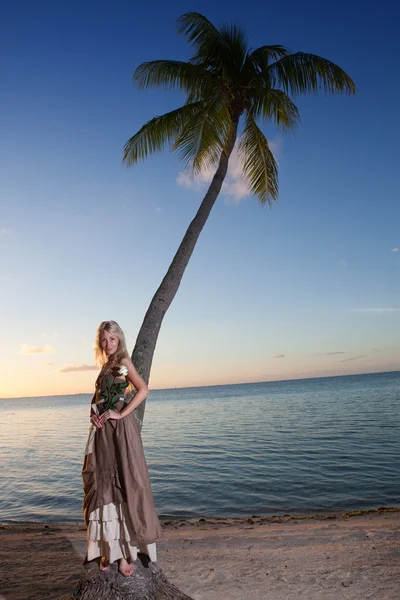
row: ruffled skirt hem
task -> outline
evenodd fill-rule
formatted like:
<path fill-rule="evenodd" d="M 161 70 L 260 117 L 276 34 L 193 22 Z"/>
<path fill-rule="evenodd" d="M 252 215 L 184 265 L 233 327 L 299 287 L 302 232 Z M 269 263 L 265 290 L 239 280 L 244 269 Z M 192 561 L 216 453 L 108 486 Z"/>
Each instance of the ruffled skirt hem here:
<path fill-rule="evenodd" d="M 148 544 L 138 543 L 130 527 L 126 509 L 123 503 L 117 504 L 111 503 L 99 508 L 90 513 L 87 531 L 87 560 L 90 561 L 98 557 L 104 557 L 111 563 L 120 558 L 136 560 L 138 552 L 146 553 L 152 562 L 156 562 L 156 542 Z"/>
<path fill-rule="evenodd" d="M 156 548 L 156 543 L 147 544 L 133 545 L 124 540 L 115 540 L 108 542 L 104 540 L 88 540 L 87 551 L 87 560 L 90 561 L 100 557 L 105 557 L 108 562 L 112 563 L 120 558 L 131 559 L 131 561 L 135 561 L 139 552 L 141 552 L 149 556 L 150 560 L 155 563 L 157 561 Z"/>

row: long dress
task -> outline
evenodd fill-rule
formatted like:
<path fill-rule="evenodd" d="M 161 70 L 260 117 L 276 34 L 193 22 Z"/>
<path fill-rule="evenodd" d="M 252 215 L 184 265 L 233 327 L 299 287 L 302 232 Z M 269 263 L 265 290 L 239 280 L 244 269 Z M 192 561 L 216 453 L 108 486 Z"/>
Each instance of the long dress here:
<path fill-rule="evenodd" d="M 151 561 L 156 562 L 156 540 L 162 536 L 161 526 L 155 509 L 147 465 L 144 454 L 139 425 L 133 411 L 120 420 L 108 419 L 101 428 L 90 427 L 82 472 L 84 493 L 83 508 L 87 531 L 87 561 L 100 556 L 111 562 L 121 558 L 136 560 L 138 551 L 148 554 Z M 93 409 L 100 414 L 104 409 L 104 394 L 108 384 L 113 383 L 124 382 L 125 378 L 119 372 L 119 366 L 110 367 L 105 365 L 97 378 L 95 393 L 92 400 Z M 122 396 L 116 406 L 116 410 L 121 410 L 126 402 Z"/>

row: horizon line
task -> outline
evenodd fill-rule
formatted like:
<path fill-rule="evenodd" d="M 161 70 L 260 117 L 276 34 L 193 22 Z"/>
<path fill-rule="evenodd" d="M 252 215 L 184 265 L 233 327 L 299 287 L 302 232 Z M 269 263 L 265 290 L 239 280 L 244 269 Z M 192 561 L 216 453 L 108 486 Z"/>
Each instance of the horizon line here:
<path fill-rule="evenodd" d="M 190 386 L 177 386 L 166 388 L 150 388 L 150 393 L 153 391 L 172 391 L 178 389 L 188 389 L 214 387 L 222 387 L 238 385 L 253 385 L 259 383 L 282 383 L 290 381 L 304 381 L 316 379 L 321 379 L 347 377 L 353 377 L 363 375 L 380 375 L 390 373 L 400 373 L 400 369 L 393 369 L 395 370 L 382 371 L 378 371 L 336 375 L 324 375 L 313 377 L 301 377 L 272 380 L 263 380 L 247 382 L 242 382 L 219 384 L 196 385 Z M 94 393 L 91 391 L 89 392 L 79 392 L 67 394 L 59 394 L 31 396 L 0 397 L 0 400 L 18 399 L 47 398 L 58 396 L 66 396 L 89 395 Z"/>

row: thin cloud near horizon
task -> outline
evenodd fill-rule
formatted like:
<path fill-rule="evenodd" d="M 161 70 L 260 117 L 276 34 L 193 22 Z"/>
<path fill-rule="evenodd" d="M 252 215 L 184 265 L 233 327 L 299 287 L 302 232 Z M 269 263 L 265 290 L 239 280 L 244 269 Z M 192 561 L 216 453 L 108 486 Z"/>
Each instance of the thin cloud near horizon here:
<path fill-rule="evenodd" d="M 400 345 L 392 345 L 394 346 L 390 346 L 381 348 L 374 348 L 373 347 L 372 352 L 377 352 L 375 353 L 382 352 L 391 351 L 396 350 L 400 348 Z"/>
<path fill-rule="evenodd" d="M 61 373 L 79 372 L 92 371 L 97 371 L 100 369 L 95 365 L 90 365 L 83 364 L 79 365 L 68 365 L 58 370 Z"/>
<path fill-rule="evenodd" d="M 27 344 L 22 344 L 21 349 L 19 353 L 22 355 L 28 355 L 47 354 L 51 354 L 55 352 L 55 349 L 51 346 L 47 344 L 46 343 L 43 347 L 39 346 L 35 346 Z"/>
<path fill-rule="evenodd" d="M 344 359 L 340 362 L 347 362 L 356 360 L 361 358 L 369 356 L 366 354 L 364 355 L 360 355 L 350 358 Z"/>
<path fill-rule="evenodd" d="M 391 313 L 400 312 L 400 308 L 396 307 L 376 307 L 374 308 L 357 308 L 353 309 L 354 311 L 359 312 L 371 313 L 380 314 Z"/>

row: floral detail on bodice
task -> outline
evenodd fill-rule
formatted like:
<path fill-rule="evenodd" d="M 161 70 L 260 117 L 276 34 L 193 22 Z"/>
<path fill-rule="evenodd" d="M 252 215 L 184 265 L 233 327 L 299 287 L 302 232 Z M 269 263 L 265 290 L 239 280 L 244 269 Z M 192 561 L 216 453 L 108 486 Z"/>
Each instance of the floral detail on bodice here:
<path fill-rule="evenodd" d="M 109 366 L 106 364 L 101 371 L 96 381 L 96 385 L 95 402 L 100 413 L 101 413 L 109 409 L 115 410 L 119 401 L 125 401 L 124 393 L 129 384 L 126 379 L 128 371 L 127 367 L 123 365 L 119 365 Z"/>

